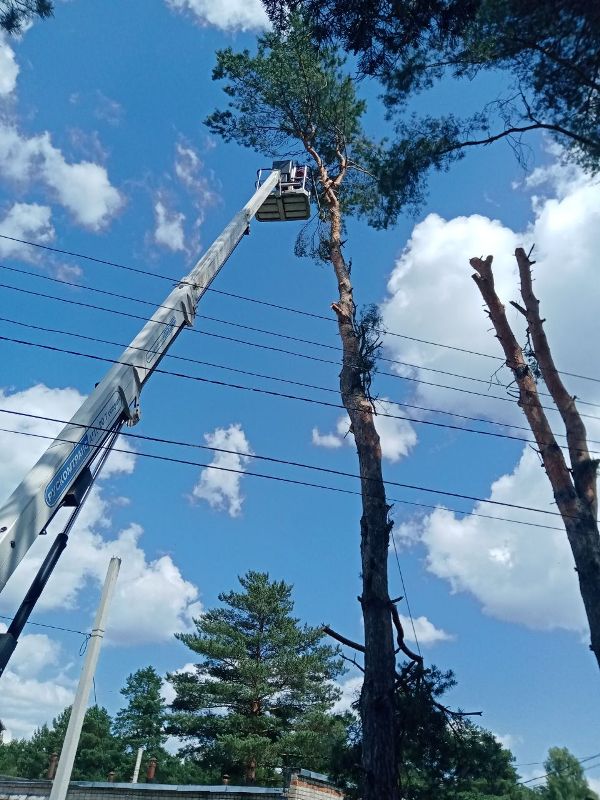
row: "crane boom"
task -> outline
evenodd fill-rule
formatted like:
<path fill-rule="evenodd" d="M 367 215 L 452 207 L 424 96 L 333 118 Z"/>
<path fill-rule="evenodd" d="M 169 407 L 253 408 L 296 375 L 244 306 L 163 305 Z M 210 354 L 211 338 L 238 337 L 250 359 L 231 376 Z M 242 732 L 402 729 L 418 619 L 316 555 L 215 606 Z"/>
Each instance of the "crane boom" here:
<path fill-rule="evenodd" d="M 139 401 L 141 389 L 183 328 L 192 325 L 199 300 L 248 229 L 249 223 L 280 180 L 280 170 L 274 168 L 242 210 L 238 212 L 190 272 L 181 280 L 84 402 L 8 499 L 0 508 L 0 592 L 40 533 L 44 531 L 61 506 L 76 506 L 92 480 L 89 465 L 123 423 L 135 425 L 140 419 Z"/>

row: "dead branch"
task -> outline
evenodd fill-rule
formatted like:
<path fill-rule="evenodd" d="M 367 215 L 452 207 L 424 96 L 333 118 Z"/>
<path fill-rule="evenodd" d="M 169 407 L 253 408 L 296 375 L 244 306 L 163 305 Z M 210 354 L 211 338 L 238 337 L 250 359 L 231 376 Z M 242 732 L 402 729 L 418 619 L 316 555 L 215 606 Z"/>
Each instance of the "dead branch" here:
<path fill-rule="evenodd" d="M 522 297 L 525 304 L 525 310 L 520 309 L 526 318 L 535 354 L 543 379 L 564 422 L 572 470 L 579 495 L 585 498 L 592 508 L 593 515 L 597 515 L 596 468 L 598 463 L 592 462 L 587 445 L 587 435 L 584 423 L 576 407 L 574 398 L 567 391 L 555 365 L 539 312 L 539 301 L 533 292 L 531 267 L 533 263 L 522 248 L 516 248 L 515 255 L 519 270 Z"/>
<path fill-rule="evenodd" d="M 390 607 L 392 618 L 397 634 L 397 642 L 399 650 L 403 652 L 409 658 L 414 662 L 422 666 L 423 664 L 423 657 L 415 653 L 406 645 L 404 637 L 404 632 L 397 608 L 390 600 Z"/>
<path fill-rule="evenodd" d="M 360 652 L 365 652 L 365 647 L 362 645 L 349 639 L 338 633 L 332 629 L 328 626 L 324 626 L 323 631 L 332 638 L 344 645 L 352 648 Z"/>
<path fill-rule="evenodd" d="M 575 492 L 569 471 L 562 451 L 555 438 L 541 403 L 535 381 L 518 342 L 507 319 L 505 309 L 495 290 L 492 268 L 493 256 L 489 255 L 486 259 L 472 258 L 469 263 L 477 271 L 471 276 L 479 289 L 488 309 L 497 337 L 504 351 L 507 366 L 511 369 L 519 389 L 518 405 L 523 409 L 542 455 L 544 465 L 554 491 L 555 497 L 561 510 L 571 516 L 577 516 L 577 509 L 574 504 Z"/>
<path fill-rule="evenodd" d="M 534 263 L 521 247 L 515 253 L 519 270 L 521 295 L 525 307 L 517 303 L 512 304 L 526 319 L 529 348 L 539 371 L 561 416 L 566 429 L 571 468 L 567 464 L 565 457 L 557 442 L 541 404 L 534 375 L 510 326 L 503 306 L 495 290 L 492 269 L 492 257 L 471 259 L 470 264 L 476 270 L 472 276 L 485 302 L 497 336 L 506 357 L 506 364 L 512 371 L 519 390 L 518 404 L 523 409 L 539 450 L 543 466 L 548 476 L 558 508 L 562 517 L 575 563 L 581 596 L 583 600 L 591 637 L 591 647 L 600 668 L 600 535 L 598 530 L 596 476 L 599 462 L 590 458 L 585 427 L 575 405 L 575 398 L 569 395 L 555 366 L 539 312 L 539 302 L 533 291 L 531 267 Z"/>

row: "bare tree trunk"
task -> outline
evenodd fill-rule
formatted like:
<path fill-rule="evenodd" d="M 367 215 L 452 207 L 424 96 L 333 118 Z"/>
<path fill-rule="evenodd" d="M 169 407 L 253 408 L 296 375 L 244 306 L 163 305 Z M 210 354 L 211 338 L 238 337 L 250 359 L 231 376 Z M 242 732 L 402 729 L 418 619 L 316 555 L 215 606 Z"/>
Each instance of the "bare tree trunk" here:
<path fill-rule="evenodd" d="M 336 314 L 343 351 L 343 361 L 340 376 L 340 391 L 343 403 L 349 415 L 360 466 L 362 501 L 361 534 L 362 592 L 360 599 L 364 623 L 364 680 L 360 700 L 362 735 L 363 800 L 399 800 L 397 739 L 394 700 L 396 671 L 391 609 L 388 587 L 388 551 L 392 526 L 382 473 L 380 439 L 375 427 L 373 405 L 366 391 L 361 370 L 360 338 L 355 326 L 355 307 L 349 270 L 342 253 L 340 210 L 336 190 L 343 177 L 344 165 L 335 181 L 329 179 L 326 170 L 320 165 L 320 177 L 324 187 L 330 219 L 329 253 L 338 284 L 339 298 L 332 306 Z"/>
<path fill-rule="evenodd" d="M 473 277 L 488 308 L 489 315 L 505 354 L 507 366 L 511 369 L 519 388 L 519 404 L 524 412 L 537 444 L 565 527 L 573 555 L 591 635 L 591 647 L 600 668 L 600 538 L 597 519 L 597 491 L 596 480 L 598 461 L 590 457 L 585 426 L 577 410 L 574 399 L 567 391 L 555 366 L 539 312 L 539 302 L 533 292 L 531 270 L 533 263 L 521 247 L 515 253 L 520 274 L 521 294 L 524 307 L 515 302 L 511 303 L 526 319 L 534 355 L 543 379 L 562 418 L 565 428 L 569 453 L 570 468 L 555 437 L 540 401 L 534 377 L 507 319 L 505 310 L 495 290 L 492 269 L 493 257 L 471 259 L 470 264 L 476 271 Z"/>

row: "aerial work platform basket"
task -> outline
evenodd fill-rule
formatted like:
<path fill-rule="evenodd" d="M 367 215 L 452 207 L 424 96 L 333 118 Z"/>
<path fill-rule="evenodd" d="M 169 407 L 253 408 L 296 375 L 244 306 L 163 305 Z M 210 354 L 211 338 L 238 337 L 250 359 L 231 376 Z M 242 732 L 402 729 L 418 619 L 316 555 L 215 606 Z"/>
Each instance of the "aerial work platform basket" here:
<path fill-rule="evenodd" d="M 281 174 L 278 185 L 268 196 L 254 217 L 259 221 L 298 221 L 310 219 L 311 213 L 310 204 L 312 180 L 308 166 L 298 165 L 290 160 L 273 162 L 272 169 L 279 169 Z M 266 170 L 260 169 L 257 173 L 257 189 L 261 184 L 261 175 Z"/>

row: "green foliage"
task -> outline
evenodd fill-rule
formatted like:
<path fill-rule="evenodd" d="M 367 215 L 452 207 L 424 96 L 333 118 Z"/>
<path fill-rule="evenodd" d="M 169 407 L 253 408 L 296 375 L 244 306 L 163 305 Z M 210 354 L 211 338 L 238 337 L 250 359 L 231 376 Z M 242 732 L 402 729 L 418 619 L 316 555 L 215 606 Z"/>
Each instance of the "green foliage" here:
<path fill-rule="evenodd" d="M 296 157 L 304 153 L 315 163 L 319 158 L 334 181 L 344 163 L 344 181 L 333 187 L 343 212 L 353 214 L 377 214 L 380 198 L 375 178 L 368 168 L 383 147 L 367 137 L 361 127 L 366 105 L 356 94 L 355 83 L 345 70 L 345 61 L 334 47 L 314 46 L 309 28 L 300 16 L 294 15 L 288 21 L 285 33 L 270 32 L 259 37 L 255 56 L 246 50 L 237 54 L 230 48 L 217 52 L 217 65 L 213 73 L 213 79 L 226 81 L 224 91 L 229 98 L 227 110 L 216 110 L 205 121 L 210 130 L 228 142 L 235 142 L 272 158 Z M 399 191 L 404 205 L 418 202 L 419 182 L 410 174 Z M 305 241 L 298 246 L 300 252 L 318 257 L 328 244 L 319 230 L 312 246 Z"/>
<path fill-rule="evenodd" d="M 280 765 L 286 748 L 297 750 L 304 766 L 308 768 L 325 768 L 328 753 L 344 735 L 345 719 L 326 714 L 340 694 L 332 682 L 342 671 L 342 663 L 334 649 L 322 643 L 323 634 L 320 628 L 310 628 L 293 617 L 292 587 L 281 581 L 270 581 L 268 574 L 251 571 L 239 579 L 242 591 L 232 591 L 218 595 L 223 606 L 208 611 L 196 621 L 197 634 L 178 634 L 179 639 L 202 658 L 193 671 L 168 675 L 176 691 L 169 731 L 187 741 L 183 753 L 193 756 L 198 764 L 212 771 L 217 781 L 225 771 L 235 779 L 269 784 L 274 781 L 274 768 Z M 330 731 L 326 740 L 318 733 Z"/>
<path fill-rule="evenodd" d="M 420 0 L 416 3 L 411 0 L 264 0 L 268 11 L 280 31 L 285 29 L 289 10 L 301 10 L 311 22 L 314 40 L 329 46 L 335 41 L 358 57 L 359 73 L 378 77 L 385 87 L 384 100 L 396 130 L 392 144 L 375 153 L 367 165 L 370 172 L 378 176 L 380 191 L 387 199 L 373 220 L 378 228 L 393 222 L 409 196 L 418 203 L 423 194 L 423 179 L 429 168 L 447 169 L 454 160 L 463 156 L 466 148 L 506 138 L 523 164 L 529 155 L 523 137 L 530 130 L 544 130 L 561 142 L 564 157 L 575 161 L 591 172 L 600 170 L 600 4 L 586 0 Z M 406 116 L 407 103 L 417 94 L 450 77 L 469 80 L 481 72 L 501 69 L 511 79 L 511 86 L 500 98 L 492 97 L 479 113 L 467 118 L 457 115 Z"/>
<path fill-rule="evenodd" d="M 93 705 L 86 711 L 79 745 L 73 771 L 73 780 L 106 780 L 109 772 L 114 770 L 118 777 L 124 778 L 129 767 L 120 742 L 111 733 L 111 719 L 106 709 Z M 34 779 L 45 777 L 52 753 L 60 753 L 67 727 L 71 709 L 68 707 L 55 718 L 50 726 L 44 725 L 37 729 L 29 740 L 16 740 L 0 747 L 0 771 L 5 774 Z"/>
<path fill-rule="evenodd" d="M 157 755 L 167 738 L 164 729 L 166 714 L 166 704 L 161 694 L 162 679 L 153 666 L 149 666 L 128 676 L 126 683 L 120 692 L 127 701 L 127 705 L 118 711 L 113 726 L 114 733 L 122 740 L 127 749 L 135 753 L 142 746 L 151 754 Z"/>
<path fill-rule="evenodd" d="M 456 684 L 452 672 L 442 672 L 434 666 L 424 669 L 414 662 L 405 663 L 400 672 L 395 699 L 397 717 L 400 795 L 405 800 L 501 800 L 523 800 L 535 797 L 535 793 L 519 785 L 511 754 L 499 744 L 492 734 L 471 722 L 468 717 L 448 710 L 442 703 L 444 694 Z M 332 772 L 337 782 L 345 788 L 348 798 L 360 798 L 360 727 L 357 721 L 351 735 L 351 745 L 341 752 Z"/>
<path fill-rule="evenodd" d="M 10 34 L 17 34 L 23 29 L 24 25 L 36 17 L 42 18 L 47 18 L 51 16 L 53 12 L 53 3 L 48 0 L 0 0 L 0 29 L 5 31 Z"/>
<path fill-rule="evenodd" d="M 549 749 L 548 756 L 544 766 L 548 775 L 545 789 L 541 793 L 544 800 L 598 800 L 597 794 L 590 789 L 584 775 L 580 762 L 565 748 L 554 747 Z"/>

